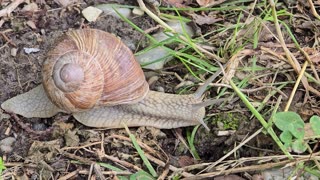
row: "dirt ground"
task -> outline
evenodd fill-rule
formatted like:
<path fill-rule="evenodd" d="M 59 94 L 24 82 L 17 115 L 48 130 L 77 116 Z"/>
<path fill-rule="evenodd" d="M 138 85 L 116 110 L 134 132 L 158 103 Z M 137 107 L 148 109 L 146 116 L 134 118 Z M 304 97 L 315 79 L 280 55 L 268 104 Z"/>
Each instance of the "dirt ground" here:
<path fill-rule="evenodd" d="M 146 168 L 130 142 L 126 139 L 128 136 L 125 130 L 102 130 L 95 128 L 89 128 L 76 121 L 72 116 L 62 113 L 47 119 L 21 117 L 15 118 L 5 113 L 0 113 L 0 140 L 6 139 L 13 142 L 6 148 L 0 148 L 0 155 L 6 163 L 7 170 L 5 172 L 7 180 L 13 177 L 17 179 L 56 179 L 70 175 L 70 179 L 86 179 L 92 175 L 92 168 L 96 170 L 93 174 L 98 179 L 102 177 L 96 172 L 109 172 L 95 163 L 104 162 L 123 169 L 127 172 L 135 172 L 140 168 L 146 170 Z M 79 11 L 90 5 L 94 5 L 107 1 L 83 1 L 76 5 L 65 8 L 53 1 L 36 1 L 40 9 L 34 12 L 24 12 L 20 11 L 27 4 L 23 3 L 5 20 L 0 29 L 0 103 L 14 96 L 28 91 L 41 83 L 41 67 L 46 57 L 46 53 L 53 46 L 55 39 L 70 29 L 89 28 L 97 28 L 115 34 L 125 42 L 134 53 L 147 46 L 149 40 L 124 21 L 103 13 L 96 22 L 87 22 Z M 217 132 L 221 130 L 214 119 L 209 125 L 210 133 L 201 126 L 195 136 L 195 146 L 201 160 L 194 159 L 186 147 L 186 134 L 191 132 L 193 128 L 181 128 L 173 130 L 161 130 L 147 127 L 129 128 L 137 139 L 148 145 L 155 151 L 154 156 L 166 163 L 179 168 L 199 163 L 214 162 L 219 159 L 232 149 L 238 143 L 261 127 L 258 121 L 250 118 L 251 114 L 240 101 L 235 102 L 223 107 L 206 109 L 208 114 L 219 114 L 216 119 L 232 119 L 226 130 L 234 130 L 233 134 L 226 136 L 217 136 Z M 270 137 L 261 133 L 227 159 L 235 159 L 241 157 L 253 157 L 279 154 L 279 150 Z M 175 86 L 180 82 L 174 75 L 164 74 L 158 71 L 151 71 L 151 73 L 159 75 L 160 79 L 152 89 L 156 90 L 157 86 L 163 87 L 165 92 L 176 93 Z M 297 24 L 295 34 L 299 39 L 300 44 L 309 47 L 313 44 L 314 32 L 319 33 L 319 23 L 316 29 L 311 29 L 306 24 L 304 29 Z M 154 27 L 158 24 L 147 15 L 130 19 L 144 31 Z M 166 71 L 175 72 L 182 77 L 189 71 L 180 63 L 175 62 L 165 66 Z M 202 35 L 215 29 L 213 25 L 198 25 L 197 29 Z M 254 99 L 260 100 L 267 95 L 268 91 L 259 91 L 250 96 Z M 302 103 L 305 94 L 301 91 L 295 95 L 296 102 Z M 163 172 L 167 167 L 154 162 L 153 163 L 159 173 Z M 216 37 L 214 35 L 206 37 L 223 39 L 231 35 L 229 31 Z M 262 43 L 267 46 L 268 42 L 272 42 L 275 38 L 266 36 Z M 38 48 L 39 52 L 26 53 L 24 48 Z M 123 4 L 137 6 L 136 1 L 119 1 Z M 265 58 L 259 62 L 267 67 L 270 65 Z M 234 16 L 227 23 L 235 23 L 238 17 Z M 221 43 L 211 39 L 210 45 L 214 46 Z M 28 21 L 34 22 L 35 30 L 27 24 Z M 188 171 L 196 173 L 200 171 L 202 167 L 198 167 L 193 171 Z M 311 108 L 298 106 L 297 111 Z M 213 90 L 206 95 L 212 96 L 217 93 Z M 124 166 L 123 161 L 128 162 L 134 166 Z M 108 178 L 113 178 L 115 174 L 104 174 Z M 285 89 L 284 94 L 289 95 L 291 89 Z M 305 20 L 299 24 L 314 22 Z M 264 82 L 272 81 L 267 77 Z M 230 114 L 235 108 L 237 111 Z"/>

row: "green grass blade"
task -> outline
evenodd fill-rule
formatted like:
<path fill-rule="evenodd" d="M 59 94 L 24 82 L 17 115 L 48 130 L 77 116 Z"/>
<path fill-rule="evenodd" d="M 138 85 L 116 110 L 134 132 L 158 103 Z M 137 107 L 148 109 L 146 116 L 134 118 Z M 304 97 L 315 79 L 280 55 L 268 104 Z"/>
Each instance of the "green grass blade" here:
<path fill-rule="evenodd" d="M 198 125 L 194 127 L 191 134 L 190 133 L 189 129 L 187 132 L 187 138 L 189 146 L 194 158 L 198 160 L 201 160 L 200 156 L 198 154 L 196 149 L 194 145 L 194 139 L 197 131 L 200 126 L 201 125 Z"/>
<path fill-rule="evenodd" d="M 145 154 L 144 152 L 138 144 L 136 139 L 134 135 L 130 133 L 130 132 L 127 126 L 125 124 L 125 128 L 133 144 L 139 155 L 143 161 L 146 166 L 153 177 L 157 177 L 158 176 L 155 170 L 147 158 L 144 154 Z"/>
<path fill-rule="evenodd" d="M 267 131 L 283 152 L 289 159 L 293 159 L 292 155 L 289 153 L 278 137 L 273 130 L 271 126 L 270 128 L 267 122 L 266 122 L 262 116 L 254 107 L 249 101 L 246 97 L 239 89 L 234 83 L 231 79 L 230 81 L 230 84 L 239 97 L 248 108 L 253 114 L 260 122 L 262 125 Z"/>

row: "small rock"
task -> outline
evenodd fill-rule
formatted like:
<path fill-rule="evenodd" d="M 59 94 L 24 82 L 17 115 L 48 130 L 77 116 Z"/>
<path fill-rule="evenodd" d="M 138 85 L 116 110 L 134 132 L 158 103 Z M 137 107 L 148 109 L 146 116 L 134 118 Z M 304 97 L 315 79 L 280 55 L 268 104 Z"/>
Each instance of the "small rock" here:
<path fill-rule="evenodd" d="M 39 52 L 41 50 L 38 48 L 24 48 L 25 53 L 27 54 Z"/>
<path fill-rule="evenodd" d="M 140 16 L 144 15 L 144 11 L 143 11 L 139 8 L 134 8 L 132 12 L 134 15 Z"/>
<path fill-rule="evenodd" d="M 34 22 L 32 21 L 27 21 L 26 24 L 32 29 L 37 29 L 37 28 Z"/>
<path fill-rule="evenodd" d="M 38 7 L 36 3 L 31 3 L 26 5 L 20 10 L 23 12 L 34 12 L 38 10 Z"/>
<path fill-rule="evenodd" d="M 153 86 L 159 79 L 159 77 L 157 76 L 153 76 L 149 78 L 148 81 L 149 86 Z"/>
<path fill-rule="evenodd" d="M 99 16 L 102 12 L 103 11 L 99 9 L 91 6 L 90 6 L 86 8 L 82 11 L 82 13 L 83 15 L 87 21 L 92 22 L 96 21 Z"/>
<path fill-rule="evenodd" d="M 124 8 L 120 7 L 115 4 L 99 4 L 101 5 L 97 5 L 96 8 L 98 8 L 104 12 L 105 14 L 110 15 L 111 15 L 117 18 L 121 18 L 117 13 L 117 12 L 121 14 L 123 16 L 127 18 L 129 18 L 131 14 L 131 10 L 128 8 Z"/>
<path fill-rule="evenodd" d="M 161 92 L 165 92 L 165 89 L 161 86 L 156 86 L 155 89 L 156 91 Z"/>
<path fill-rule="evenodd" d="M 13 150 L 12 146 L 13 144 L 16 140 L 16 139 L 12 137 L 8 137 L 3 139 L 0 141 L 0 150 L 5 153 L 9 153 Z"/>
<path fill-rule="evenodd" d="M 173 56 L 171 55 L 169 50 L 167 50 L 160 46 L 154 48 L 135 56 L 137 61 L 146 69 L 157 70 L 162 69 L 165 63 L 173 59 Z M 185 29 L 185 31 L 189 36 L 193 36 L 194 32 L 192 28 L 185 23 L 181 23 L 180 21 L 175 21 L 166 23 L 178 33 L 183 34 Z M 153 35 L 153 36 L 158 42 L 163 41 L 170 38 L 167 34 L 172 35 L 172 33 L 168 33 L 160 32 Z"/>
<path fill-rule="evenodd" d="M 42 29 L 40 31 L 42 35 L 45 35 L 45 31 L 46 30 Z"/>
<path fill-rule="evenodd" d="M 11 56 L 15 57 L 17 54 L 17 50 L 19 49 L 15 48 L 12 48 L 10 52 L 11 54 Z"/>
<path fill-rule="evenodd" d="M 144 69 L 158 70 L 163 68 L 165 62 L 173 58 L 170 56 L 168 56 L 169 52 L 165 49 L 162 47 L 158 46 L 158 47 L 152 49 L 141 54 L 135 56 L 136 60 L 141 64 Z"/>

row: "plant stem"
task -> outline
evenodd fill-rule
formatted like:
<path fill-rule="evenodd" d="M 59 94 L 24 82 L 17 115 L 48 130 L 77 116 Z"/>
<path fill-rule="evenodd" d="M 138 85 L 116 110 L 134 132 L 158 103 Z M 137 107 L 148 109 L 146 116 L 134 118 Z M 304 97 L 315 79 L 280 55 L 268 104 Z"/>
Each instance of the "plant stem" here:
<path fill-rule="evenodd" d="M 283 152 L 289 159 L 293 159 L 292 155 L 289 153 L 278 137 L 275 133 L 273 129 L 268 124 L 264 119 L 262 116 L 254 107 L 249 101 L 246 97 L 233 82 L 234 81 L 230 80 L 230 84 L 233 88 L 234 90 L 240 98 L 248 108 L 253 114 L 260 122 L 262 125 L 267 131 Z"/>

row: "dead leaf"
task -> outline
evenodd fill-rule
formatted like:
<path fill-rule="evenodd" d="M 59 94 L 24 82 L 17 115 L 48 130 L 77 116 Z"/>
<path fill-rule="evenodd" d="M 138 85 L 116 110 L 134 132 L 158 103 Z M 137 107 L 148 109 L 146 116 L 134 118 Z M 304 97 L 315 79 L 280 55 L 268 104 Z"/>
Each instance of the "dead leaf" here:
<path fill-rule="evenodd" d="M 314 63 L 319 63 L 320 61 L 320 52 L 314 48 L 304 47 L 303 50 L 310 56 L 310 60 Z"/>
<path fill-rule="evenodd" d="M 64 7 L 68 7 L 67 6 L 72 4 L 78 2 L 78 0 L 55 0 L 53 1 L 60 5 Z"/>
<path fill-rule="evenodd" d="M 224 176 L 218 176 L 213 179 L 215 180 L 245 180 L 245 179 L 237 175 L 226 175 Z"/>
<path fill-rule="evenodd" d="M 37 29 L 37 28 L 34 22 L 32 21 L 27 21 L 26 23 L 29 27 L 33 29 Z"/>
<path fill-rule="evenodd" d="M 195 163 L 195 159 L 192 157 L 184 155 L 182 156 L 173 156 L 169 155 L 170 157 L 170 164 L 172 164 L 177 167 L 183 167 L 187 166 L 192 165 Z"/>
<path fill-rule="evenodd" d="M 69 130 L 64 136 L 65 142 L 67 147 L 74 147 L 79 145 L 80 140 L 78 135 L 76 135 L 76 131 L 73 131 Z"/>
<path fill-rule="evenodd" d="M 9 153 L 13 150 L 12 146 L 13 144 L 16 140 L 16 139 L 12 137 L 8 137 L 3 139 L 0 141 L 0 148 L 1 152 L 5 153 Z"/>
<path fill-rule="evenodd" d="M 21 10 L 21 12 L 34 12 L 38 10 L 38 7 L 36 3 L 32 3 L 25 5 Z"/>
<path fill-rule="evenodd" d="M 225 75 L 222 80 L 223 83 L 229 84 L 230 80 L 234 77 L 240 61 L 245 57 L 253 53 L 253 50 L 245 49 L 241 51 L 240 51 L 236 54 L 231 57 L 229 61 L 230 62 L 226 68 L 225 73 Z"/>
<path fill-rule="evenodd" d="M 305 133 L 305 136 L 303 136 L 307 139 L 308 139 L 313 136 L 315 136 L 315 135 L 311 127 L 310 123 L 305 123 L 304 129 Z"/>
<path fill-rule="evenodd" d="M 209 7 L 217 5 L 222 3 L 226 1 L 227 0 L 197 0 L 197 2 L 200 6 L 205 7 Z"/>
<path fill-rule="evenodd" d="M 61 146 L 61 140 L 57 139 L 56 140 L 48 141 L 43 141 L 45 142 L 39 141 L 34 141 L 30 148 L 29 149 L 28 153 L 29 157 L 31 155 L 37 154 L 39 152 L 57 152 L 57 148 L 58 150 Z"/>
<path fill-rule="evenodd" d="M 204 15 L 204 16 L 196 14 L 192 14 L 191 16 L 193 17 L 195 23 L 199 25 L 209 24 L 208 25 L 224 20 L 221 18 L 217 18 L 210 16 Z"/>
<path fill-rule="evenodd" d="M 97 19 L 103 11 L 97 8 L 90 6 L 88 7 L 84 9 L 83 9 L 82 13 L 85 18 L 87 21 L 92 22 L 96 21 Z"/>

